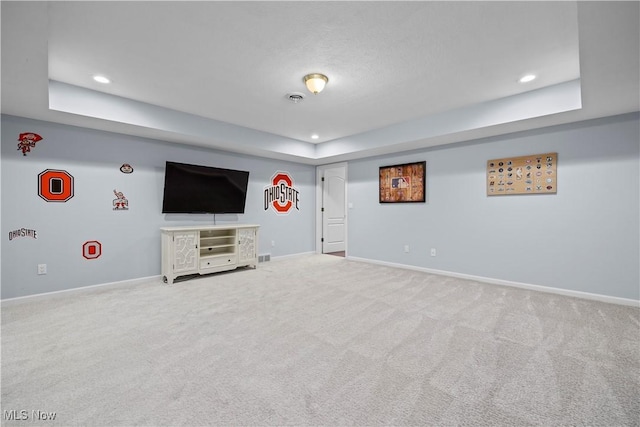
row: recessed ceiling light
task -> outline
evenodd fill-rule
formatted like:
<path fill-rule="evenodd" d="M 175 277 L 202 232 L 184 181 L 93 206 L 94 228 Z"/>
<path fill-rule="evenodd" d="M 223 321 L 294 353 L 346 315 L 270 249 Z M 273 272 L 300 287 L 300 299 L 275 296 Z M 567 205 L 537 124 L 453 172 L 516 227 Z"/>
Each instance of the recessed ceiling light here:
<path fill-rule="evenodd" d="M 319 138 L 319 135 L 317 134 L 312 134 L 311 136 L 312 140 L 313 138 L 314 140 Z"/>
<path fill-rule="evenodd" d="M 299 102 L 303 101 L 305 97 L 304 94 L 297 92 L 294 92 L 287 94 L 287 99 L 288 99 L 296 104 Z"/>
<path fill-rule="evenodd" d="M 95 81 L 103 84 L 107 84 L 110 83 L 110 79 L 107 78 L 107 77 L 100 75 L 95 75 L 93 78 Z"/>
<path fill-rule="evenodd" d="M 521 83 L 526 83 L 531 81 L 535 79 L 536 77 L 536 76 L 532 74 L 529 74 L 524 76 L 518 81 Z"/>

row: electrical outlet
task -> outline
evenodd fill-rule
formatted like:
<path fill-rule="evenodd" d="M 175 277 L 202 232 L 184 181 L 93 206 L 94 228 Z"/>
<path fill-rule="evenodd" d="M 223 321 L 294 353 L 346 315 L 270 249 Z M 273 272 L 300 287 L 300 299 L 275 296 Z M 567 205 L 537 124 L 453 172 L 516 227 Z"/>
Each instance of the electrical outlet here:
<path fill-rule="evenodd" d="M 37 274 L 39 275 L 43 275 L 47 274 L 47 265 L 45 264 L 38 264 L 37 269 Z"/>
<path fill-rule="evenodd" d="M 434 257 L 437 255 L 436 248 L 431 248 L 430 254 L 433 258 Z"/>
<path fill-rule="evenodd" d="M 271 243 L 271 247 L 275 247 L 276 244 L 274 239 L 273 241 L 272 239 Z"/>
<path fill-rule="evenodd" d="M 405 253 L 409 253 L 409 245 L 405 245 L 404 247 L 404 251 Z"/>

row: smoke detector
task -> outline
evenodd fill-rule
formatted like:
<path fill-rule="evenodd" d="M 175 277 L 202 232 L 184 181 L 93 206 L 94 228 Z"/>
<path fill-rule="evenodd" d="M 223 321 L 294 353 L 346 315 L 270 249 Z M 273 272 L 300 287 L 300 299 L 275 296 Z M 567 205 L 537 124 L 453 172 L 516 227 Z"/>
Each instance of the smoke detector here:
<path fill-rule="evenodd" d="M 305 98 L 304 94 L 297 92 L 294 92 L 287 94 L 287 99 L 288 99 L 294 103 L 302 102 L 301 101 Z"/>

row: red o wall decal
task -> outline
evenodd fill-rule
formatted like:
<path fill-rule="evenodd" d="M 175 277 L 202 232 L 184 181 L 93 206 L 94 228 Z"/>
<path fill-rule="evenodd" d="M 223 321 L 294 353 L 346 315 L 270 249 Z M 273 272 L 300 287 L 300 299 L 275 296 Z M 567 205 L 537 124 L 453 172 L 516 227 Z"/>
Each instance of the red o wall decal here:
<path fill-rule="evenodd" d="M 293 203 L 290 199 L 286 203 L 282 204 L 277 200 L 273 201 L 272 205 L 275 210 L 280 213 L 288 213 L 293 204 Z M 283 180 L 290 188 L 293 184 L 291 177 L 284 173 L 277 173 L 272 180 L 273 185 L 276 186 Z"/>
<path fill-rule="evenodd" d="M 83 244 L 83 257 L 87 259 L 95 259 L 101 256 L 101 243 L 98 241 L 88 241 Z"/>
<path fill-rule="evenodd" d="M 67 171 L 47 169 L 38 175 L 38 195 L 45 200 L 51 202 L 66 202 L 74 196 L 73 177 Z"/>

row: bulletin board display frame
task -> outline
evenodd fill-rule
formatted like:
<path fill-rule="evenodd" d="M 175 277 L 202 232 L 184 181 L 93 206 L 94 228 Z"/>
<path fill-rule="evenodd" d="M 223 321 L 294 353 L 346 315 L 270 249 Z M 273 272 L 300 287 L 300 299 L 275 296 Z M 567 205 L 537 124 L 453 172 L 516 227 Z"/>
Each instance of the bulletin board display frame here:
<path fill-rule="evenodd" d="M 379 168 L 379 203 L 425 203 L 426 181 L 426 161 L 417 162 L 387 166 L 383 166 Z"/>
<path fill-rule="evenodd" d="M 558 153 L 547 153 L 516 157 L 510 157 L 488 160 L 487 163 L 486 174 L 487 196 L 523 195 L 532 194 L 556 194 L 558 186 L 557 171 Z"/>

